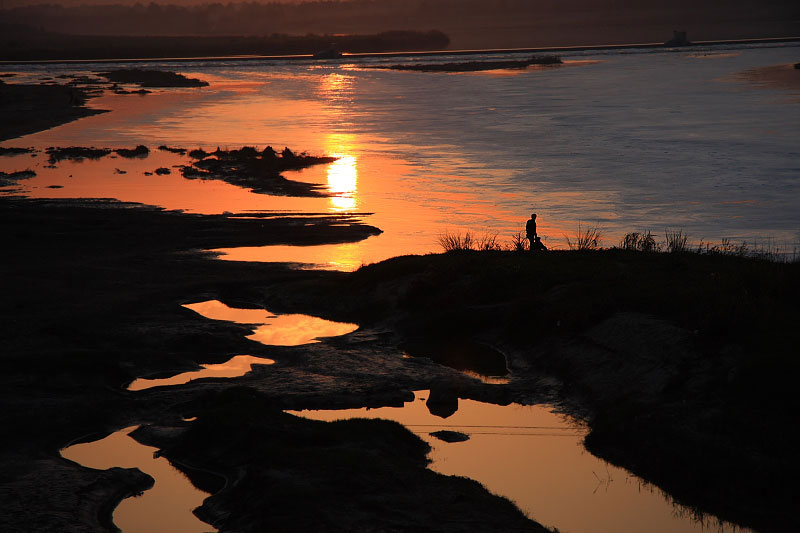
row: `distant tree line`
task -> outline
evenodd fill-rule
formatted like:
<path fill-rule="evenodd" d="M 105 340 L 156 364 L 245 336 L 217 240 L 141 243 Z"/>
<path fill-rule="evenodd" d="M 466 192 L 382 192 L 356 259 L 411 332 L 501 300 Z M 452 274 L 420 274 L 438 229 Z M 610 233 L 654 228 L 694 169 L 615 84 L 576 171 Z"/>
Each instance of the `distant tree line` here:
<path fill-rule="evenodd" d="M 720 21 L 745 18 L 752 20 L 782 16 L 796 21 L 800 13 L 798 4 L 781 0 L 659 0 L 374 0 L 316 1 L 291 4 L 270 2 L 209 3 L 191 6 L 162 3 L 111 4 L 105 5 L 78 5 L 67 7 L 57 4 L 41 4 L 4 10 L 0 18 L 6 23 L 20 23 L 59 33 L 122 35 L 266 35 L 276 33 L 372 33 L 394 29 L 440 29 L 447 32 L 449 28 L 466 26 L 476 28 L 511 27 L 538 22 L 553 24 L 580 23 L 626 25 L 650 21 L 683 19 L 689 24 L 711 18 Z"/>
<path fill-rule="evenodd" d="M 234 55 L 268 55 L 311 54 L 327 48 L 334 42 L 341 52 L 360 53 L 446 49 L 450 40 L 444 33 L 436 31 L 419 32 L 405 31 L 392 31 L 366 35 L 297 35 L 275 34 L 267 36 L 138 36 L 70 35 L 46 32 L 25 31 L 25 27 L 17 25 L 0 25 L 0 60 L 24 61 L 29 60 L 155 58 L 168 57 L 200 57 Z"/>
<path fill-rule="evenodd" d="M 663 42 L 672 35 L 672 30 L 688 30 L 691 40 L 729 38 L 788 36 L 800 34 L 800 3 L 781 0 L 574 0 L 358 0 L 287 3 L 267 2 L 209 3 L 194 5 L 177 5 L 168 3 L 96 4 L 101 0 L 92 0 L 96 5 L 74 5 L 42 4 L 0 10 L 0 20 L 7 24 L 21 24 L 48 32 L 84 35 L 131 35 L 164 36 L 172 35 L 241 36 L 378 33 L 398 29 L 421 31 L 437 29 L 447 34 L 455 47 L 516 46 L 538 46 L 576 44 L 608 44 L 624 42 Z"/>

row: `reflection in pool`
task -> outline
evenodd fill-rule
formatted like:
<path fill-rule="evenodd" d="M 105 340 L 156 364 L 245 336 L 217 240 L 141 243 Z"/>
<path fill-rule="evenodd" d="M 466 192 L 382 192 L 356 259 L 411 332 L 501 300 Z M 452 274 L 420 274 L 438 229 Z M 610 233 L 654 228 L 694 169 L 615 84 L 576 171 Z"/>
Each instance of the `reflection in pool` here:
<path fill-rule="evenodd" d="M 199 520 L 192 512 L 209 494 L 194 487 L 186 476 L 169 464 L 166 458 L 153 456 L 157 448 L 141 445 L 128 435 L 138 426 L 132 426 L 116 432 L 98 441 L 72 445 L 60 451 L 62 456 L 89 468 L 106 469 L 114 467 L 137 468 L 153 477 L 155 485 L 140 496 L 125 498 L 113 512 L 113 523 L 125 533 L 147 532 L 152 533 L 195 533 L 215 531 L 213 527 Z"/>
<path fill-rule="evenodd" d="M 209 319 L 231 321 L 243 324 L 262 324 L 248 338 L 266 345 L 283 346 L 297 346 L 319 342 L 319 338 L 340 336 L 354 331 L 358 328 L 357 324 L 342 323 L 334 322 L 307 315 L 296 314 L 276 315 L 264 309 L 248 309 L 232 308 L 217 300 L 212 300 L 183 306 Z"/>
<path fill-rule="evenodd" d="M 156 379 L 148 379 L 142 378 L 134 380 L 128 387 L 128 390 L 137 391 L 162 386 L 177 385 L 184 384 L 196 379 L 213 377 L 228 378 L 241 376 L 247 373 L 253 365 L 259 364 L 264 365 L 274 364 L 273 360 L 264 358 L 246 355 L 240 355 L 232 358 L 225 363 L 217 364 L 204 364 L 202 369 L 194 371 L 186 372 L 168 378 Z"/>
<path fill-rule="evenodd" d="M 638 533 L 642 531 L 672 533 L 710 531 L 747 531 L 727 524 L 719 526 L 715 518 L 702 523 L 695 520 L 691 511 L 672 504 L 662 493 L 626 471 L 593 456 L 584 449 L 582 443 L 587 429 L 544 406 L 525 406 L 517 404 L 499 406 L 460 398 L 457 413 L 444 420 L 431 414 L 426 407 L 427 391 L 417 391 L 415 400 L 401 408 L 357 409 L 333 411 L 301 411 L 293 413 L 309 418 L 328 421 L 351 418 L 382 418 L 398 421 L 417 433 L 432 446 L 430 468 L 443 474 L 464 476 L 477 480 L 492 492 L 509 498 L 532 518 L 549 527 L 556 527 L 561 531 L 606 531 Z M 429 435 L 438 430 L 456 431 L 470 435 L 466 442 L 446 443 Z"/>

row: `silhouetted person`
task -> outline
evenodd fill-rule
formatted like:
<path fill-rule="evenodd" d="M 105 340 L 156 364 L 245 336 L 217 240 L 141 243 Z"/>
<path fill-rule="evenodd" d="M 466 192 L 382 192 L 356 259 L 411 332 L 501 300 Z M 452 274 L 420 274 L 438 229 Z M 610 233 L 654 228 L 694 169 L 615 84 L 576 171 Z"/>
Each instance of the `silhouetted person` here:
<path fill-rule="evenodd" d="M 536 236 L 534 242 L 531 243 L 531 251 L 546 251 L 547 247 L 543 244 L 540 237 Z"/>
<path fill-rule="evenodd" d="M 537 216 L 534 212 L 529 219 L 526 224 L 526 235 L 529 241 L 530 245 L 530 250 L 533 250 L 534 245 L 537 234 L 537 230 L 536 219 Z"/>

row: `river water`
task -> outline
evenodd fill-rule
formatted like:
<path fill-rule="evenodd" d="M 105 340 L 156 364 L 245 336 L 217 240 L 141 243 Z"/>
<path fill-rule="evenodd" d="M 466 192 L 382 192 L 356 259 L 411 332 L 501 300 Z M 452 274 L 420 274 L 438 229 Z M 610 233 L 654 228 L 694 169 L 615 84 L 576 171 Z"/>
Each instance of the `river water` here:
<path fill-rule="evenodd" d="M 263 210 L 374 212 L 367 220 L 386 232 L 356 245 L 306 249 L 280 247 L 228 250 L 233 258 L 306 261 L 346 269 L 400 254 L 437 251 L 437 235 L 450 231 L 494 232 L 503 242 L 522 229 L 531 212 L 538 212 L 539 231 L 548 247 L 561 248 L 580 222 L 602 226 L 605 246 L 615 245 L 627 231 L 682 229 L 694 243 L 730 241 L 776 246 L 789 253 L 800 247 L 800 127 L 800 81 L 800 71 L 783 71 L 778 82 L 769 68 L 797 61 L 798 44 L 734 46 L 662 50 L 592 51 L 564 55 L 564 66 L 455 74 L 389 71 L 365 68 L 383 63 L 469 60 L 473 57 L 373 58 L 339 62 L 280 61 L 163 63 L 141 65 L 175 69 L 212 82 L 209 88 L 161 90 L 149 95 L 109 95 L 91 101 L 93 107 L 115 110 L 3 144 L 16 146 L 87 145 L 116 147 L 140 144 L 207 148 L 269 145 L 340 156 L 336 163 L 287 174 L 289 178 L 324 184 L 336 197 L 301 199 L 258 195 L 224 184 L 182 180 L 179 175 L 147 177 L 143 171 L 183 162 L 172 154 L 155 153 L 143 161 L 104 160 L 46 168 L 44 158 L 0 158 L 2 170 L 34 169 L 40 175 L 21 184 L 24 192 L 36 196 L 103 196 L 209 213 Z M 17 66 L 18 80 L 107 69 L 113 65 Z"/>

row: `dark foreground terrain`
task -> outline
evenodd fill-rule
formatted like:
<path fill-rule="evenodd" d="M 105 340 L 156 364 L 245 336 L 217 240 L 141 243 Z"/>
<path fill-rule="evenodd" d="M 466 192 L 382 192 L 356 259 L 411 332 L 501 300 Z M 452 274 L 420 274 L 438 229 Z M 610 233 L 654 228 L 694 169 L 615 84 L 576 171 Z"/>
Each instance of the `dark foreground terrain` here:
<path fill-rule="evenodd" d="M 133 470 L 94 471 L 60 458 L 58 450 L 73 441 L 141 423 L 136 439 L 158 447 L 200 487 L 212 493 L 197 514 L 222 530 L 431 530 L 448 531 L 540 529 L 505 500 L 488 494 L 475 482 L 438 475 L 425 469 L 427 445 L 395 423 L 356 421 L 329 424 L 298 419 L 281 410 L 396 405 L 424 387 L 440 398 L 471 398 L 494 403 L 555 401 L 590 421 L 589 450 L 658 484 L 684 503 L 766 532 L 796 530 L 797 435 L 788 428 L 799 405 L 794 391 L 799 369 L 792 329 L 799 319 L 800 266 L 723 255 L 673 254 L 612 250 L 593 252 L 464 252 L 396 258 L 352 273 L 289 270 L 279 265 L 222 262 L 192 249 L 275 243 L 306 244 L 358 240 L 378 231 L 355 220 L 338 217 L 244 219 L 187 215 L 107 202 L 36 201 L 4 198 L 0 210 L 5 258 L 0 270 L 3 353 L 0 503 L 4 530 L 103 531 L 117 500 L 147 487 L 150 479 Z M 304 312 L 361 325 L 354 334 L 305 347 L 268 347 L 246 339 L 249 327 L 204 319 L 179 304 L 216 298 L 240 307 L 263 306 L 275 312 Z M 242 379 L 202 379 L 185 385 L 130 392 L 124 389 L 136 377 L 171 375 L 244 353 L 275 359 L 275 365 L 257 366 Z M 513 379 L 507 385 L 488 385 L 437 363 L 453 364 L 453 347 L 479 345 L 504 354 Z"/>
<path fill-rule="evenodd" d="M 245 338 L 249 327 L 204 319 L 179 304 L 233 294 L 249 296 L 239 304 L 260 304 L 265 284 L 330 277 L 324 273 L 294 271 L 281 266 L 215 261 L 196 248 L 273 244 L 318 244 L 360 240 L 379 231 L 349 217 L 285 217 L 250 219 L 220 216 L 193 216 L 107 201 L 43 201 L 3 198 L 0 211 L 5 259 L 0 266 L 2 362 L 0 423 L 5 430 L 0 449 L 0 527 L 10 531 L 99 531 L 111 528 L 111 512 L 120 499 L 146 489 L 153 481 L 136 470 L 93 471 L 61 458 L 58 451 L 72 441 L 96 437 L 131 424 L 149 424 L 136 437 L 163 447 L 166 457 L 181 463 L 196 484 L 214 493 L 198 513 L 220 530 L 363 530 L 377 527 L 389 530 L 543 530 L 506 500 L 489 494 L 475 481 L 438 475 L 426 469 L 428 445 L 399 425 L 374 421 L 327 424 L 300 420 L 281 409 L 399 404 L 416 388 L 458 373 L 435 365 L 406 363 L 398 350 L 389 350 L 391 335 L 363 331 L 335 344 L 324 343 L 298 348 L 270 348 Z M 224 379 L 136 392 L 125 391 L 126 385 L 139 376 L 166 375 L 197 368 L 200 363 L 221 362 L 240 352 L 275 359 L 274 371 L 250 383 Z M 192 425 L 182 421 L 185 416 L 199 417 Z"/>

